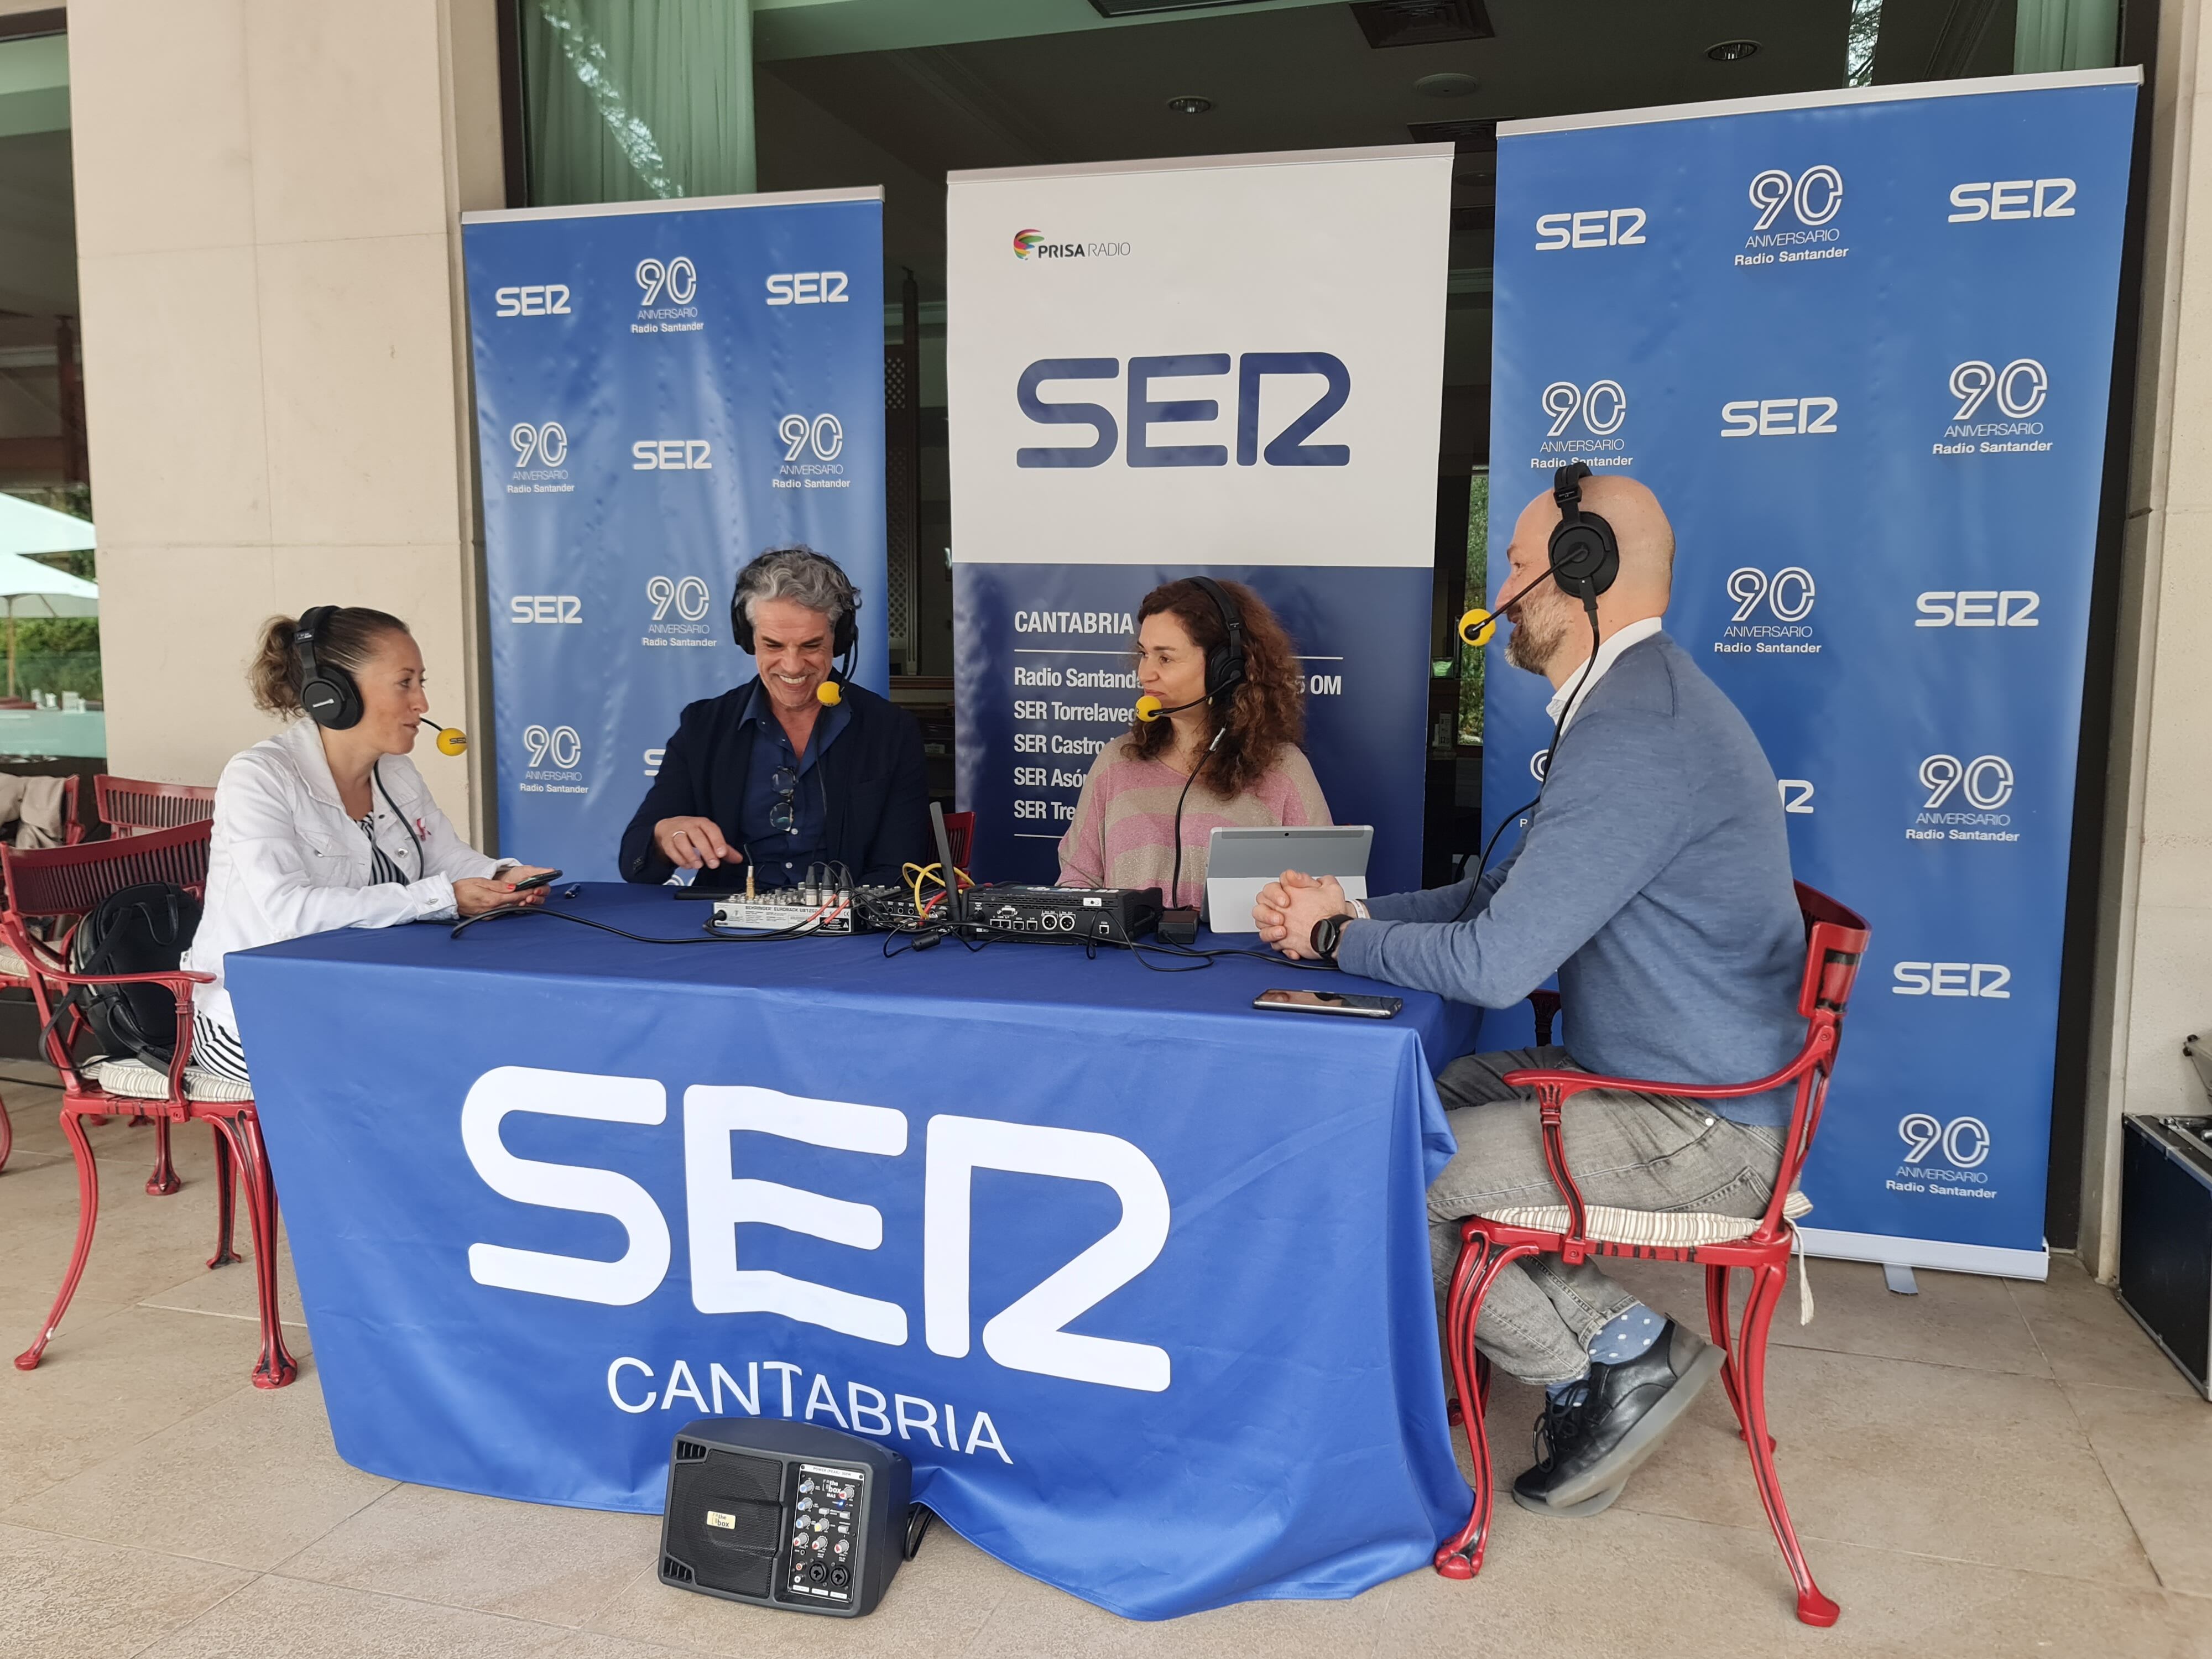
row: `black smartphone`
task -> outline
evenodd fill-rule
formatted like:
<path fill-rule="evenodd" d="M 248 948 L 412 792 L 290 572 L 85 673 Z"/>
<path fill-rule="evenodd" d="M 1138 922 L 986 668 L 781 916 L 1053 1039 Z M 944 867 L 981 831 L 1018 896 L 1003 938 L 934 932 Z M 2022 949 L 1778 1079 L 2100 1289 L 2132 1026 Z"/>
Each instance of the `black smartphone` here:
<path fill-rule="evenodd" d="M 1281 1011 L 1382 1019 L 1393 1018 L 1403 1006 L 1401 998 L 1314 990 L 1271 989 L 1260 994 L 1252 1005 L 1255 1009 Z"/>
<path fill-rule="evenodd" d="M 560 878 L 563 872 L 557 868 L 542 872 L 514 884 L 514 890 L 518 893 L 544 888 Z"/>

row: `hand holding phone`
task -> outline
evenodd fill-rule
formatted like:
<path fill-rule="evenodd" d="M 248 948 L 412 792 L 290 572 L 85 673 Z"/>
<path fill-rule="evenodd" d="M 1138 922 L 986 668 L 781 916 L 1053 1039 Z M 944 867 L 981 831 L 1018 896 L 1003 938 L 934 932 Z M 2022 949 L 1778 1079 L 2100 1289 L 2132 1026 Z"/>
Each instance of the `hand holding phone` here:
<path fill-rule="evenodd" d="M 514 884 L 513 891 L 519 893 L 542 889 L 560 878 L 563 872 L 557 869 L 544 870 L 534 875 Z"/>

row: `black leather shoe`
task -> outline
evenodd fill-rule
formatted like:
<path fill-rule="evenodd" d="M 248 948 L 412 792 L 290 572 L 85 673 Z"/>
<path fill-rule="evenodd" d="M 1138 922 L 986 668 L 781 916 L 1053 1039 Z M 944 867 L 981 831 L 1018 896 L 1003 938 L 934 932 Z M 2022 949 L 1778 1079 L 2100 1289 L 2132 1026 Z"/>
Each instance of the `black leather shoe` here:
<path fill-rule="evenodd" d="M 1572 1405 L 1547 1402 L 1537 1425 L 1539 1459 L 1513 1485 L 1516 1504 L 1539 1512 L 1592 1514 L 1607 1506 L 1632 1473 L 1655 1450 L 1660 1440 L 1721 1368 L 1723 1352 L 1670 1319 L 1650 1350 L 1633 1360 L 1613 1365 L 1593 1364 L 1583 1398 Z M 1589 1504 L 1601 1496 L 1607 1503 Z"/>

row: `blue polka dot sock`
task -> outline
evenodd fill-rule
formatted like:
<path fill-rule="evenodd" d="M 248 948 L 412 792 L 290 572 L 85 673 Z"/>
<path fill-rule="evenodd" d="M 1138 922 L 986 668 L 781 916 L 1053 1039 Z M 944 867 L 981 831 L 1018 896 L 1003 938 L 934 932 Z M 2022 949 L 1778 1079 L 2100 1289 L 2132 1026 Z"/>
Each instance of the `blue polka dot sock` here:
<path fill-rule="evenodd" d="M 1590 1339 L 1587 1349 L 1594 1364 L 1617 1364 L 1633 1360 L 1646 1353 L 1658 1339 L 1667 1322 L 1665 1318 L 1638 1301 L 1612 1320 Z"/>
<path fill-rule="evenodd" d="M 1547 1395 L 1553 1405 L 1567 1405 L 1577 1403 L 1587 1390 L 1588 1377 L 1586 1373 L 1584 1376 L 1547 1385 Z"/>

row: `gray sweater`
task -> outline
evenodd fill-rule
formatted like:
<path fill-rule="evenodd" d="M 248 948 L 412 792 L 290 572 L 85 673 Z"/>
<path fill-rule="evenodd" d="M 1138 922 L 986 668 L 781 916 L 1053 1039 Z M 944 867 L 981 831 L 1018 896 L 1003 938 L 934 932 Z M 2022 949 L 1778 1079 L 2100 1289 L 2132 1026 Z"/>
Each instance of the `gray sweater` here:
<path fill-rule="evenodd" d="M 1804 932 L 1793 888 L 1785 823 L 1773 772 L 1741 714 L 1683 651 L 1661 633 L 1626 650 L 1577 707 L 1541 797 L 1514 852 L 1486 877 L 1468 905 L 1470 883 L 1370 900 L 1374 919 L 1345 927 L 1338 961 L 1352 972 L 1487 1007 L 1510 1007 L 1558 972 L 1569 1050 L 1577 1065 L 1608 1075 L 1698 1084 L 1744 1082 L 1781 1068 L 1802 1044 L 1806 1026 L 1795 1007 L 1804 957 Z M 1750 1125 L 1787 1123 L 1793 1091 L 1716 1103 L 1722 1114 Z"/>

